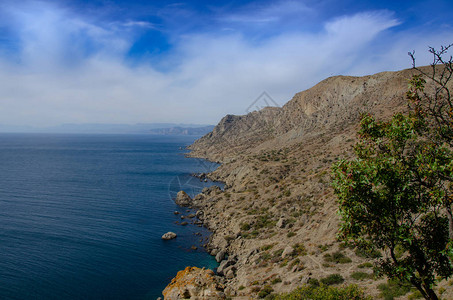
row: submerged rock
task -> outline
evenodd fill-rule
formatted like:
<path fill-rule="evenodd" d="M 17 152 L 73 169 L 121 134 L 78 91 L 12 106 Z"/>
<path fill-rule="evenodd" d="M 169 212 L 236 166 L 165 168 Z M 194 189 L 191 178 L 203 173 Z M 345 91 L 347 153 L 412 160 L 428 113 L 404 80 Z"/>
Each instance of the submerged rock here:
<path fill-rule="evenodd" d="M 163 236 L 162 234 L 162 239 L 165 240 L 169 240 L 173 239 L 177 237 L 177 234 L 173 232 L 169 232 L 165 233 Z"/>

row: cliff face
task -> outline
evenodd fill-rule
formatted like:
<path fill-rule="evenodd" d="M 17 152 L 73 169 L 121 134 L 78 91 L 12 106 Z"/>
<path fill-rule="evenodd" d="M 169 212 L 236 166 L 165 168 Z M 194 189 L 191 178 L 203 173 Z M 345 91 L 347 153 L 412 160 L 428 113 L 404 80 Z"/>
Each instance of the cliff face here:
<path fill-rule="evenodd" d="M 193 199 L 192 206 L 199 208 L 198 217 L 213 233 L 207 249 L 220 260 L 219 274 L 225 286 L 225 293 L 229 298 L 256 297 L 260 291 L 267 291 L 288 292 L 313 279 L 320 279 L 335 273 L 341 274 L 346 283 L 355 283 L 367 290 L 370 295 L 376 296 L 378 292 L 376 286 L 384 280 L 377 281 L 365 274 L 365 280 L 356 280 L 352 275 L 357 272 L 371 274 L 372 270 L 362 266 L 369 260 L 354 249 L 344 248 L 336 241 L 339 219 L 337 213 L 337 205 L 330 184 L 330 166 L 340 158 L 352 158 L 352 146 L 355 142 L 360 115 L 366 111 L 382 119 L 389 118 L 393 113 L 407 109 L 405 95 L 410 77 L 418 71 L 404 70 L 397 72 L 386 72 L 364 77 L 339 76 L 326 79 L 310 89 L 297 94 L 281 108 L 268 108 L 242 116 L 229 115 L 223 118 L 213 130 L 190 146 L 191 155 L 222 162 L 222 165 L 209 177 L 226 182 L 225 191 L 208 189 Z M 447 287 L 447 295 L 453 296 Z"/>
<path fill-rule="evenodd" d="M 389 116 L 397 110 L 403 109 L 405 105 L 405 94 L 407 90 L 407 80 L 417 71 L 409 70 L 404 70 L 399 72 L 385 72 L 363 77 L 338 76 L 326 79 L 308 90 L 298 93 L 286 104 L 281 108 L 271 107 L 243 116 L 226 115 L 219 123 L 212 132 L 199 139 L 189 148 L 194 151 L 192 155 L 221 161 L 234 157 L 243 152 L 262 145 L 260 149 L 300 142 L 307 136 L 311 136 L 333 130 L 338 131 L 356 123 L 363 112 L 371 112 L 381 117 Z"/>

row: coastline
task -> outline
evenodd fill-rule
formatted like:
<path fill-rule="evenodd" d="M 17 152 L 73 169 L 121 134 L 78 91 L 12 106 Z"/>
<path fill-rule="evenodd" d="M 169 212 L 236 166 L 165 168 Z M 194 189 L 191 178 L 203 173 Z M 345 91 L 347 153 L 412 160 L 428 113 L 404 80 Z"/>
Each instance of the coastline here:
<path fill-rule="evenodd" d="M 368 295 L 375 296 L 379 294 L 377 286 L 385 280 L 355 280 L 351 275 L 356 272 L 364 272 L 371 276 L 372 269 L 361 269 L 361 265 L 370 262 L 370 258 L 362 256 L 354 249 L 345 247 L 337 241 L 336 236 L 339 220 L 336 201 L 330 183 L 330 167 L 335 160 L 351 158 L 356 136 L 356 126 L 362 112 L 356 107 L 366 107 L 382 118 L 405 109 L 406 80 L 415 71 L 405 70 L 397 72 L 385 72 L 363 77 L 340 76 L 329 78 L 308 90 L 297 94 L 282 108 L 265 109 L 242 116 L 225 116 L 212 131 L 187 148 L 192 151 L 186 155 L 221 163 L 216 170 L 206 175 L 211 180 L 225 182 L 225 191 L 206 190 L 192 199 L 192 207 L 197 209 L 204 226 L 212 232 L 206 249 L 221 263 L 218 269 L 219 280 L 225 287 L 225 296 L 233 298 L 256 297 L 260 291 L 289 292 L 312 280 L 321 280 L 329 275 L 340 274 L 345 284 L 355 284 L 367 290 Z M 327 256 L 339 255 L 345 258 L 341 263 L 328 261 Z"/>

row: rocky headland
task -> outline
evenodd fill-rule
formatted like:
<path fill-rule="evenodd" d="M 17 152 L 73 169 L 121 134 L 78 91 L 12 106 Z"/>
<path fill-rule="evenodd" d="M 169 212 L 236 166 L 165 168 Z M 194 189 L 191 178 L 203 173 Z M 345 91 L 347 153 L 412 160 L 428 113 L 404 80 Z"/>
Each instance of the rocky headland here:
<path fill-rule="evenodd" d="M 372 257 L 357 250 L 346 247 L 336 239 L 339 221 L 336 201 L 330 183 L 330 167 L 338 159 L 351 158 L 361 113 L 371 113 L 381 119 L 387 119 L 393 114 L 407 109 L 406 93 L 409 79 L 418 71 L 410 69 L 396 72 L 385 72 L 363 77 L 338 76 L 329 78 L 309 89 L 297 94 L 281 108 L 270 107 L 241 116 L 226 115 L 214 129 L 190 146 L 190 156 L 203 158 L 222 163 L 217 170 L 207 175 L 210 179 L 225 182 L 225 190 L 215 187 L 204 189 L 202 193 L 190 200 L 181 192 L 178 202 L 198 209 L 197 217 L 213 233 L 206 248 L 220 262 L 216 278 L 225 296 L 235 299 L 246 299 L 262 297 L 267 292 L 289 292 L 311 281 L 322 281 L 330 275 L 340 274 L 339 283 L 359 285 L 369 296 L 376 297 L 380 294 L 377 285 L 386 282 L 385 278 L 376 279 L 372 275 Z M 167 288 L 167 299 L 180 299 L 170 296 L 172 286 L 181 286 L 176 277 Z M 450 286 L 444 282 L 440 286 L 446 290 L 444 296 L 453 297 Z M 212 299 L 197 296 L 193 299 Z"/>

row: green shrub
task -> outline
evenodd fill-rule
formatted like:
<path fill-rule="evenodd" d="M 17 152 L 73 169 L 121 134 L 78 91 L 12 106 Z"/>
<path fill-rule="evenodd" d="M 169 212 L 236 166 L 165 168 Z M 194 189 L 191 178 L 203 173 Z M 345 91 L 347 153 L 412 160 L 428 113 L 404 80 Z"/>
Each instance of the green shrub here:
<path fill-rule="evenodd" d="M 369 262 L 364 262 L 366 263 L 363 263 L 359 265 L 358 264 L 358 268 L 372 268 L 373 266 L 373 264 Z"/>
<path fill-rule="evenodd" d="M 299 300 L 303 299 L 318 300 L 370 300 L 373 298 L 365 296 L 364 292 L 360 288 L 355 285 L 351 285 L 344 287 L 318 286 L 312 285 L 306 285 L 302 287 L 297 289 L 290 293 L 277 295 L 273 295 L 268 299 L 281 300 Z"/>
<path fill-rule="evenodd" d="M 276 250 L 273 252 L 273 256 L 274 258 L 281 257 L 282 253 L 283 253 L 284 249 L 278 249 L 280 250 Z"/>
<path fill-rule="evenodd" d="M 365 258 L 379 258 L 383 255 L 377 250 L 369 251 L 367 251 L 363 249 L 358 248 L 355 250 L 355 254 L 360 257 Z"/>
<path fill-rule="evenodd" d="M 264 251 L 271 249 L 275 244 L 267 244 L 269 245 L 265 245 L 261 247 L 261 250 Z"/>
<path fill-rule="evenodd" d="M 273 292 L 273 288 L 269 285 L 267 285 L 263 287 L 258 294 L 259 299 L 260 298 L 264 298 L 269 295 Z"/>
<path fill-rule="evenodd" d="M 279 277 L 274 278 L 271 282 L 271 284 L 276 284 L 282 282 L 282 279 Z"/>
<path fill-rule="evenodd" d="M 339 284 L 344 282 L 344 278 L 339 274 L 332 274 L 326 277 L 321 279 L 320 281 L 325 285 L 330 285 Z"/>
<path fill-rule="evenodd" d="M 362 280 L 369 279 L 373 278 L 373 275 L 368 273 L 362 272 L 355 272 L 351 274 L 351 277 L 356 280 Z"/>
<path fill-rule="evenodd" d="M 254 238 L 259 235 L 259 231 L 258 230 L 254 230 L 249 234 L 250 238 Z"/>
<path fill-rule="evenodd" d="M 300 260 L 301 259 L 297 258 L 296 259 L 292 261 L 289 267 L 290 268 L 291 268 L 299 264 L 300 264 Z"/>
<path fill-rule="evenodd" d="M 402 282 L 398 280 L 394 279 L 390 280 L 389 280 L 385 283 L 378 285 L 378 289 L 381 291 L 381 296 L 386 300 L 391 300 L 395 298 L 395 297 L 399 297 L 407 294 L 411 289 L 411 284 Z"/>
<path fill-rule="evenodd" d="M 318 287 L 320 285 L 319 281 L 315 278 L 309 278 L 307 283 L 312 286 Z"/>
<path fill-rule="evenodd" d="M 325 244 L 326 245 L 318 245 L 318 248 L 323 252 L 327 251 L 329 249 L 329 245 Z"/>
<path fill-rule="evenodd" d="M 343 252 L 337 251 L 331 254 L 328 253 L 324 255 L 324 260 L 328 262 L 341 263 L 349 263 L 353 261 L 348 257 L 346 256 L 342 253 Z"/>
<path fill-rule="evenodd" d="M 297 243 L 293 245 L 294 252 L 293 250 L 292 256 L 299 256 L 299 255 L 303 256 L 307 254 L 306 250 L 303 244 Z"/>
<path fill-rule="evenodd" d="M 408 299 L 411 300 L 416 299 L 420 299 L 424 298 L 422 294 L 421 295 L 420 291 L 417 290 L 415 291 L 411 294 L 409 295 Z M 444 292 L 441 292 L 441 287 L 439 290 L 439 294 L 441 294 Z"/>
<path fill-rule="evenodd" d="M 261 252 L 260 259 L 260 260 L 264 261 L 269 260 L 272 258 L 271 254 L 267 252 L 263 252 L 262 254 Z"/>
<path fill-rule="evenodd" d="M 250 230 L 251 227 L 250 224 L 246 223 L 241 223 L 240 225 L 240 229 L 244 231 L 246 231 Z"/>
<path fill-rule="evenodd" d="M 294 232 L 288 232 L 287 235 L 288 238 L 295 236 L 297 234 Z"/>

